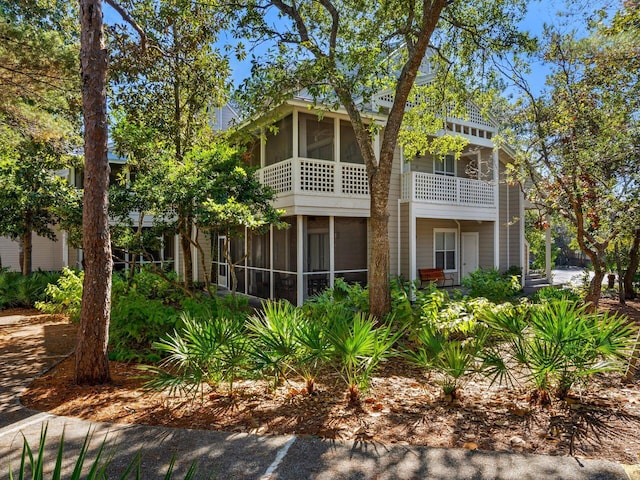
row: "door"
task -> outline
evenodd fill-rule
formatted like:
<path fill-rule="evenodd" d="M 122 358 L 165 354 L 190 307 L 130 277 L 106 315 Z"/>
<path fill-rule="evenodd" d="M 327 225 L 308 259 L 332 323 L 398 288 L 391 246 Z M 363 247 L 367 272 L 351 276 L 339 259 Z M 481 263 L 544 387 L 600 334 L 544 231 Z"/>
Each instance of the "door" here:
<path fill-rule="evenodd" d="M 479 232 L 461 232 L 461 278 L 464 278 L 479 268 Z"/>
<path fill-rule="evenodd" d="M 217 285 L 228 289 L 228 266 L 223 254 L 227 239 L 226 236 L 219 236 L 217 242 L 217 254 L 218 276 Z"/>

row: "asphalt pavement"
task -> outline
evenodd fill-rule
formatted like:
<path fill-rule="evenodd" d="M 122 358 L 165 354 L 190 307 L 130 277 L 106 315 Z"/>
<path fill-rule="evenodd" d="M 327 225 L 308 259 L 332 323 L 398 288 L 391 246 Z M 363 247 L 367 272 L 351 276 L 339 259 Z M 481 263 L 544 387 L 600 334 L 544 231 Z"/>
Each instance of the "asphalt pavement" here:
<path fill-rule="evenodd" d="M 20 392 L 40 373 L 64 358 L 66 352 L 47 351 L 47 336 L 59 334 L 63 331 L 44 324 L 35 334 L 41 339 L 40 347 L 29 349 L 20 348 L 20 339 L 26 332 L 20 328 L 28 319 L 17 315 L 0 317 L 0 336 L 10 337 L 9 346 L 0 349 L 0 479 L 9 477 L 10 468 L 17 473 L 24 438 L 36 451 L 41 430 L 46 426 L 47 436 L 45 478 L 50 478 L 59 440 L 64 435 L 66 460 L 63 467 L 63 478 L 68 478 L 79 450 L 88 432 L 92 435 L 88 462 L 95 456 L 100 444 L 106 441 L 106 454 L 111 460 L 107 473 L 109 478 L 118 478 L 138 454 L 143 480 L 163 479 L 171 463 L 175 459 L 174 479 L 182 479 L 193 462 L 198 465 L 198 478 L 275 480 L 394 479 L 412 480 L 423 479 L 514 479 L 624 480 L 637 477 L 632 473 L 628 476 L 623 465 L 608 461 L 516 453 L 390 445 L 371 442 L 334 441 L 312 437 L 257 435 L 90 422 L 70 417 L 61 417 L 24 408 L 19 401 Z"/>

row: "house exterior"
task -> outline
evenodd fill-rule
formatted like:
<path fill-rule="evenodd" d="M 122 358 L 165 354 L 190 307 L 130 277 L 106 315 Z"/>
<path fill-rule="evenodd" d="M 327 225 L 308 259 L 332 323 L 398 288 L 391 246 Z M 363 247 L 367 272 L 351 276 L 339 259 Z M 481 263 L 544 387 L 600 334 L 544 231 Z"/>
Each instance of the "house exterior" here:
<path fill-rule="evenodd" d="M 230 238 L 233 258 L 247 258 L 237 266 L 238 292 L 262 298 L 285 298 L 298 305 L 325 288 L 333 286 L 336 279 L 366 284 L 370 241 L 370 204 L 366 170 L 347 113 L 341 110 L 317 113 L 308 99 L 294 98 L 268 114 L 274 128 L 261 128 L 249 156 L 249 163 L 257 168 L 260 181 L 277 191 L 275 206 L 283 211 L 289 229 L 273 229 L 267 234 Z M 420 268 L 442 268 L 457 286 L 465 276 L 480 268 L 506 269 L 525 266 L 523 195 L 517 186 L 506 183 L 506 165 L 510 159 L 509 152 L 497 148 L 493 142 L 498 126 L 483 117 L 474 105 L 468 104 L 468 119 L 448 119 L 448 130 L 469 139 L 469 143 L 458 160 L 451 156 L 440 158 L 425 156 L 407 161 L 399 148 L 394 159 L 389 201 L 390 274 L 414 282 Z M 229 267 L 218 253 L 227 238 L 214 239 L 213 265 L 219 287 L 229 288 Z M 381 111 L 391 106 L 391 95 L 379 95 L 372 110 Z M 383 124 L 386 116 L 372 113 L 368 118 Z M 375 151 L 379 141 L 377 136 L 373 141 Z"/>
<path fill-rule="evenodd" d="M 298 305 L 325 288 L 333 286 L 337 278 L 366 285 L 371 241 L 369 224 L 370 208 L 367 174 L 348 116 L 344 110 L 318 113 L 307 98 L 292 99 L 246 127 L 258 134 L 247 158 L 250 165 L 257 167 L 260 181 L 276 190 L 275 207 L 283 210 L 287 229 L 272 229 L 264 235 L 247 234 L 229 239 L 221 235 L 210 239 L 211 251 L 205 251 L 204 265 L 211 266 L 213 280 L 221 288 L 231 288 L 231 272 L 221 253 L 225 242 L 229 241 L 233 259 L 246 258 L 235 267 L 238 292 L 261 298 L 284 298 Z M 498 125 L 483 117 L 474 105 L 468 104 L 468 119 L 447 119 L 447 131 L 466 137 L 469 143 L 458 160 L 451 156 L 436 158 L 427 155 L 409 160 L 397 149 L 393 165 L 388 206 L 389 214 L 390 274 L 414 282 L 418 277 L 418 268 L 442 268 L 457 286 L 465 276 L 480 268 L 526 267 L 524 232 L 524 198 L 518 186 L 508 184 L 505 173 L 511 154 L 493 144 Z M 82 252 L 68 247 L 65 232 L 58 232 L 59 242 L 34 238 L 33 269 L 59 270 L 64 265 L 82 267 Z M 168 262 L 179 273 L 182 262 L 178 239 L 165 239 L 163 248 L 154 254 L 154 262 Z M 0 238 L 0 253 L 4 266 L 19 270 L 17 243 Z M 374 99 L 370 112 L 383 112 L 391 106 L 392 96 L 383 92 Z M 218 124 L 226 126 L 233 116 L 233 111 L 221 111 L 215 113 Z M 114 263 L 116 269 L 125 267 L 123 260 L 131 260 L 126 252 L 115 252 Z M 201 262 L 194 248 L 194 280 L 202 280 Z M 81 181 L 77 171 L 58 172 L 79 186 Z M 112 177 L 123 167 L 123 160 L 112 157 Z M 367 118 L 384 126 L 384 114 L 370 113 Z M 142 219 L 142 225 L 151 226 L 152 217 Z M 374 137 L 374 150 L 378 151 L 379 137 Z"/>

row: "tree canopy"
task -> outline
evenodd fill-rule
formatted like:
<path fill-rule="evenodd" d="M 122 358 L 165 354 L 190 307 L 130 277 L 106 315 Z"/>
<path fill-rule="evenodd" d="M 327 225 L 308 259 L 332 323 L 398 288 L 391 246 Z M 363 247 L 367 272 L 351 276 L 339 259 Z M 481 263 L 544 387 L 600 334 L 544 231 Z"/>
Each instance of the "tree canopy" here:
<path fill-rule="evenodd" d="M 517 30 L 517 22 L 523 15 L 526 3 L 520 0 L 478 1 L 470 2 L 437 0 L 337 1 L 244 0 L 237 3 L 244 8 L 233 11 L 239 18 L 238 37 L 260 42 L 269 41 L 272 46 L 265 54 L 253 59 L 252 77 L 242 85 L 241 103 L 251 112 L 264 111 L 299 92 L 305 92 L 322 108 L 344 107 L 349 116 L 367 169 L 370 197 L 370 228 L 372 240 L 369 264 L 369 289 L 371 312 L 379 318 L 390 311 L 390 254 L 388 224 L 388 204 L 391 169 L 408 101 L 428 49 L 435 54 L 431 57 L 437 72 L 435 89 L 424 88 L 421 102 L 430 103 L 437 114 L 444 111 L 451 99 L 450 95 L 433 94 L 447 90 L 456 94 L 459 106 L 464 104 L 464 93 L 470 89 L 489 93 L 495 77 L 489 61 L 493 56 L 529 44 L 527 37 Z M 363 120 L 370 110 L 371 101 L 376 94 L 386 89 L 393 99 L 384 127 Z M 407 137 L 407 144 L 418 139 L 423 142 L 437 131 L 433 126 L 443 124 L 431 121 L 427 126 L 416 116 L 417 125 L 404 126 L 422 135 Z M 374 151 L 372 137 L 380 132 L 380 151 Z"/>
<path fill-rule="evenodd" d="M 615 238 L 640 222 L 640 173 L 638 169 L 640 154 L 640 126 L 638 117 L 640 102 L 640 30 L 638 26 L 638 7 L 631 3 L 608 22 L 605 16 L 589 26 L 589 36 L 582 38 L 549 30 L 546 35 L 549 40 L 544 49 L 544 59 L 552 69 L 547 81 L 548 88 L 540 94 L 534 93 L 521 76 L 516 79 L 524 94 L 514 119 L 515 134 L 510 140 L 520 148 L 513 169 L 525 185 L 530 200 L 543 211 L 555 211 L 575 226 L 577 243 L 592 262 L 595 274 L 587 300 L 597 306 L 603 277 L 607 269 L 606 250 Z"/>

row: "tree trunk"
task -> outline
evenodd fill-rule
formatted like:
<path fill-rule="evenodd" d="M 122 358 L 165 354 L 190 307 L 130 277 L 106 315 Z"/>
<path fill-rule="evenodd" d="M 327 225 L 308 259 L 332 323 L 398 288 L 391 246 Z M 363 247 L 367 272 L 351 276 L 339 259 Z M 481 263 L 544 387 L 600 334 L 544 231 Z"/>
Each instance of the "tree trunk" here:
<path fill-rule="evenodd" d="M 22 246 L 22 255 L 20 259 L 21 263 L 21 270 L 23 275 L 27 276 L 32 273 L 32 252 L 33 248 L 32 239 L 32 220 L 31 214 L 27 213 L 25 216 L 25 231 L 23 235 L 21 240 Z"/>
<path fill-rule="evenodd" d="M 591 281 L 589 291 L 585 299 L 585 303 L 590 304 L 590 311 L 594 311 L 598 308 L 599 300 L 601 296 L 602 284 L 605 274 L 604 270 L 600 269 L 596 270 L 594 276 Z"/>
<path fill-rule="evenodd" d="M 636 229 L 632 246 L 629 252 L 629 262 L 623 280 L 625 297 L 630 300 L 636 298 L 636 294 L 633 285 L 633 279 L 640 265 L 640 229 Z"/>
<path fill-rule="evenodd" d="M 106 86 L 108 55 L 104 44 L 102 22 L 102 0 L 80 0 L 82 93 L 84 124 L 84 144 L 85 164 L 83 218 L 83 245 L 85 273 L 83 288 L 80 325 L 77 339 L 76 356 L 76 384 L 100 384 L 110 381 L 109 367 L 107 353 L 110 312 L 112 263 L 108 216 L 108 200 L 109 166 L 107 158 L 107 123 Z"/>
<path fill-rule="evenodd" d="M 391 310 L 390 284 L 389 278 L 390 270 L 390 247 L 388 229 L 389 213 L 387 208 L 390 182 L 389 175 L 384 175 L 378 170 L 370 182 L 370 199 L 371 257 L 369 263 L 369 299 L 370 313 L 379 320 Z M 384 160 L 381 155 L 381 165 Z"/>

